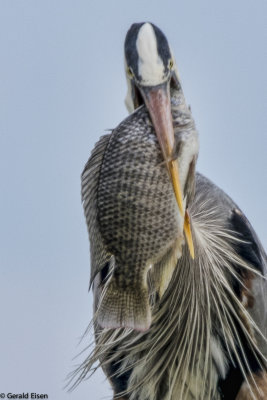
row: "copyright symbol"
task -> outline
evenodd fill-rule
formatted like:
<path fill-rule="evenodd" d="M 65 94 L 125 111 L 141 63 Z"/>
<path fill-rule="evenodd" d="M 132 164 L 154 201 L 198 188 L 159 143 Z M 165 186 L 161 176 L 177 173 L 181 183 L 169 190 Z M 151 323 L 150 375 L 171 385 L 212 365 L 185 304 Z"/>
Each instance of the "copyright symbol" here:
<path fill-rule="evenodd" d="M 0 398 L 5 398 L 5 394 L 3 393 L 1 393 L 0 396 Z"/>

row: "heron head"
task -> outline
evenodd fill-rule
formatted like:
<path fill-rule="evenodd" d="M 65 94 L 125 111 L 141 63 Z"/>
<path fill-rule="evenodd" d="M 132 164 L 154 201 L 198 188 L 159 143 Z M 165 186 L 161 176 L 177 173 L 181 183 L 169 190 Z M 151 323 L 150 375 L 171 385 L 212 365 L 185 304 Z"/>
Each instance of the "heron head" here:
<path fill-rule="evenodd" d="M 126 99 L 126 105 L 130 113 L 131 112 L 145 102 L 144 98 L 150 89 L 161 86 L 167 93 L 171 86 L 176 88 L 180 88 L 176 63 L 166 38 L 162 31 L 153 24 L 148 22 L 144 23 L 137 23 L 133 24 L 127 33 L 125 41 L 125 70 L 128 87 L 128 91 Z"/>

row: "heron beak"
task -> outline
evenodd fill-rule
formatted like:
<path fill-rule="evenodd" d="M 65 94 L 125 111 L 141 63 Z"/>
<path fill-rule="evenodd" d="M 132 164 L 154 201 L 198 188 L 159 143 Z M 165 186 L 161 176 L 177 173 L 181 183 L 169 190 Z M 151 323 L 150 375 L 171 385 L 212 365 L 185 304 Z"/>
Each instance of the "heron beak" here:
<path fill-rule="evenodd" d="M 141 87 L 140 91 L 150 115 L 160 146 L 160 147 L 170 175 L 177 203 L 181 214 L 184 219 L 184 231 L 191 256 L 194 260 L 194 249 L 190 224 L 189 214 L 184 210 L 183 197 L 180 183 L 178 163 L 177 160 L 173 160 L 173 151 L 175 142 L 172 116 L 171 111 L 170 89 L 168 82 L 154 87 Z"/>
<path fill-rule="evenodd" d="M 179 177 L 178 165 L 177 160 L 172 160 L 174 144 L 174 136 L 173 123 L 171 111 L 171 106 L 169 88 L 169 84 L 165 83 L 154 87 L 145 87 L 139 88 L 142 94 L 147 108 L 149 112 L 157 137 L 159 144 L 171 178 L 176 200 L 181 214 L 184 218 L 185 211 L 184 210 L 183 199 Z"/>

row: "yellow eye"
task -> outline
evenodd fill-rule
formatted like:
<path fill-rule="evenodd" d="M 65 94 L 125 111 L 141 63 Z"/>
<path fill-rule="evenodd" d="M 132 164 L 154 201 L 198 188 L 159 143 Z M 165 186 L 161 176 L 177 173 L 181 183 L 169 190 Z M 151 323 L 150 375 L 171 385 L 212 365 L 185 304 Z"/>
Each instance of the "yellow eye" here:
<path fill-rule="evenodd" d="M 126 71 L 129 78 L 132 78 L 134 75 L 132 69 L 129 67 L 128 66 Z"/>
<path fill-rule="evenodd" d="M 172 69 L 174 65 L 174 63 L 172 59 L 169 61 L 169 69 Z"/>

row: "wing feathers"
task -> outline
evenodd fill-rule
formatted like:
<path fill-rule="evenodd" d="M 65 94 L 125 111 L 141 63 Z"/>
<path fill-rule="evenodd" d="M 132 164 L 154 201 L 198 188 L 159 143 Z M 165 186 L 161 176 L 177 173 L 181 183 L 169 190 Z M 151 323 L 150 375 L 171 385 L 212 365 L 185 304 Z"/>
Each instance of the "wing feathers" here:
<path fill-rule="evenodd" d="M 86 219 L 90 242 L 91 272 L 90 285 L 91 285 L 95 277 L 111 258 L 111 254 L 107 250 L 100 232 L 99 228 L 97 212 L 98 211 L 97 198 L 98 182 L 102 163 L 105 151 L 109 142 L 110 134 L 101 137 L 100 139 L 96 144 L 87 163 L 86 164 L 81 177 L 82 185 L 81 191 L 85 217 Z"/>

